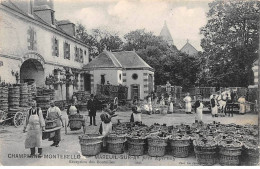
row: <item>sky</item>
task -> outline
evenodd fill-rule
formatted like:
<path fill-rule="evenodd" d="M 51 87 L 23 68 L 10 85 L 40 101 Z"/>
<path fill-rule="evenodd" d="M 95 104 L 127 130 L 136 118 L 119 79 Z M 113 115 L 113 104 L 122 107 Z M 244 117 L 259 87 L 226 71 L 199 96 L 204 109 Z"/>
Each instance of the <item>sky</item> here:
<path fill-rule="evenodd" d="M 207 20 L 208 4 L 211 0 L 54 0 L 55 16 L 57 20 L 69 19 L 71 22 L 83 24 L 88 30 L 99 28 L 118 34 L 122 39 L 124 35 L 129 32 L 138 29 L 144 29 L 152 32 L 156 35 L 159 35 L 165 21 L 166 21 L 176 47 L 180 49 L 184 46 L 188 39 L 191 44 L 198 50 L 201 51 L 200 42 L 202 37 L 199 33 L 200 28 L 206 24 Z"/>

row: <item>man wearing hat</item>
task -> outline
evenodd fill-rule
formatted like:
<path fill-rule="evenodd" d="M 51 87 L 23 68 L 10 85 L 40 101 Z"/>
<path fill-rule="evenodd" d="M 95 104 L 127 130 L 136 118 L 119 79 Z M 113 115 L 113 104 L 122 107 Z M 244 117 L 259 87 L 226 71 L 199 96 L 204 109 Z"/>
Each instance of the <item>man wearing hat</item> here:
<path fill-rule="evenodd" d="M 97 127 L 95 118 L 96 116 L 96 103 L 94 99 L 94 95 L 92 94 L 91 93 L 90 100 L 88 100 L 87 107 L 89 113 L 90 121 L 90 127 L 92 124 L 93 121 L 93 124 L 95 127 L 96 125 Z"/>

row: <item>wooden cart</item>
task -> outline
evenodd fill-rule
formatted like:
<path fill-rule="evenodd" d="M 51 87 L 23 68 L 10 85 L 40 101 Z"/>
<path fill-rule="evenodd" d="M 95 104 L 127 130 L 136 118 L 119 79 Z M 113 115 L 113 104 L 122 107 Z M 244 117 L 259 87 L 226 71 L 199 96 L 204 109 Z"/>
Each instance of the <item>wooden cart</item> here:
<path fill-rule="evenodd" d="M 11 109 L 8 111 L 1 111 L 0 109 L 0 124 L 4 125 L 7 121 L 11 120 L 15 127 L 18 127 L 24 124 L 26 116 L 26 114 L 29 109 L 30 108 L 21 108 L 17 109 Z"/>

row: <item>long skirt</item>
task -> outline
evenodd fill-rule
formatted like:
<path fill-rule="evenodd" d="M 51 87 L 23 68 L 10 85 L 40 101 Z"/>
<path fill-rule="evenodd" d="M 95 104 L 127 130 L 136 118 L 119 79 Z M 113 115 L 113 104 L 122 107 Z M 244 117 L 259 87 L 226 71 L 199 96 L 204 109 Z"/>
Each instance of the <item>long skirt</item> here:
<path fill-rule="evenodd" d="M 214 115 L 218 114 L 218 108 L 219 107 L 216 106 L 212 107 L 212 111 L 211 109 L 212 115 Z"/>
<path fill-rule="evenodd" d="M 203 113 L 203 109 L 197 109 L 196 112 L 196 120 L 201 121 L 202 121 Z"/>

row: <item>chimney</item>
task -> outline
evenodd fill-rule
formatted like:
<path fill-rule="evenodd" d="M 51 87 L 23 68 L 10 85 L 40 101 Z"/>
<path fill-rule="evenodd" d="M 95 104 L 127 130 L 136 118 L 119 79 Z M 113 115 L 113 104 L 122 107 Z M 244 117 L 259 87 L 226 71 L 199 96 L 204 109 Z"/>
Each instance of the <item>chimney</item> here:
<path fill-rule="evenodd" d="M 58 21 L 56 22 L 59 27 L 65 32 L 71 36 L 75 37 L 75 24 L 71 22 L 68 20 L 60 20 L 62 21 Z"/>
<path fill-rule="evenodd" d="M 44 21 L 49 24 L 52 25 L 54 25 L 54 12 L 52 8 L 47 5 L 39 5 L 41 6 L 36 6 L 32 9 L 34 9 L 34 13 Z"/>

